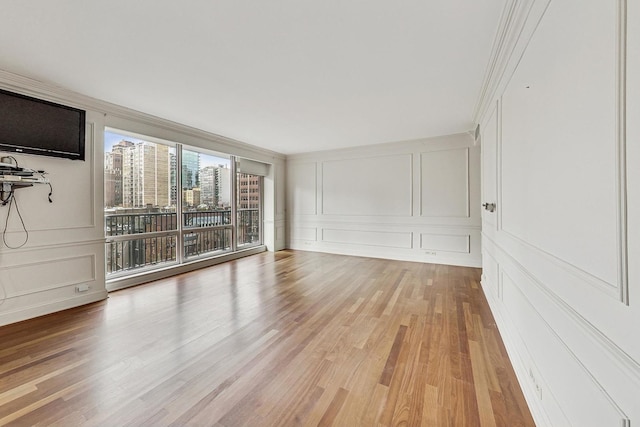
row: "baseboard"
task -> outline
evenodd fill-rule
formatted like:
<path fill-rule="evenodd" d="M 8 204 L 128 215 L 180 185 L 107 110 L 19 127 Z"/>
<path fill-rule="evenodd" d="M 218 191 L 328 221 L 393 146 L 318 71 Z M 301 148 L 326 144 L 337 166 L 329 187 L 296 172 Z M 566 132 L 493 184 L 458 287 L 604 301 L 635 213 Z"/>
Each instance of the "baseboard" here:
<path fill-rule="evenodd" d="M 106 299 L 108 296 L 105 289 L 94 292 L 80 295 L 55 301 L 45 303 L 26 307 L 13 311 L 5 312 L 0 315 L 0 326 L 6 325 L 53 313 Z"/>
<path fill-rule="evenodd" d="M 517 343 L 515 339 L 517 332 L 512 330 L 509 323 L 504 317 L 498 306 L 499 302 L 485 290 L 491 287 L 484 279 L 481 284 L 486 299 L 489 305 L 509 358 L 515 372 L 520 387 L 523 392 L 526 402 L 537 426 L 540 427 L 553 427 L 542 406 L 534 388 L 531 383 L 526 365 L 518 349 Z"/>
<path fill-rule="evenodd" d="M 355 256 L 403 261 L 427 263 L 446 265 L 480 268 L 482 267 L 482 262 L 480 257 L 470 257 L 440 256 L 427 256 L 420 253 L 415 253 L 415 251 L 403 251 L 383 250 L 359 247 L 350 248 L 333 246 L 329 248 L 316 245 L 312 248 L 301 243 L 290 242 L 287 249 L 334 254 L 342 255 Z"/>

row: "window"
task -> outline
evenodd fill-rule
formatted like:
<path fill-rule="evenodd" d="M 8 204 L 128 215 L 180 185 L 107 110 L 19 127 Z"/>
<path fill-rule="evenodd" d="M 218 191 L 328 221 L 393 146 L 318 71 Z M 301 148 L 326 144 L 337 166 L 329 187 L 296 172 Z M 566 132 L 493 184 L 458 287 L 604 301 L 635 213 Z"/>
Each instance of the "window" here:
<path fill-rule="evenodd" d="M 268 169 L 266 164 L 243 159 L 236 159 L 232 156 L 209 152 L 122 131 L 105 131 L 104 187 L 106 252 L 106 269 L 108 277 L 120 277 L 173 264 L 178 264 L 262 245 L 263 176 Z"/>
<path fill-rule="evenodd" d="M 185 259 L 231 251 L 233 231 L 231 203 L 231 164 L 230 159 L 212 155 L 199 151 L 182 149 L 182 203 L 184 254 Z"/>
<path fill-rule="evenodd" d="M 176 203 L 171 197 L 170 188 L 171 180 L 175 175 L 175 166 L 176 148 L 170 146 L 112 132 L 105 132 L 104 192 L 105 196 L 105 235 L 108 240 L 106 248 L 106 272 L 110 274 L 176 262 L 177 232 Z"/>
<path fill-rule="evenodd" d="M 237 173 L 236 184 L 237 194 L 236 198 L 237 206 L 237 243 L 239 247 L 243 247 L 262 244 L 261 229 L 262 203 L 262 178 L 258 176 L 239 172 Z"/>

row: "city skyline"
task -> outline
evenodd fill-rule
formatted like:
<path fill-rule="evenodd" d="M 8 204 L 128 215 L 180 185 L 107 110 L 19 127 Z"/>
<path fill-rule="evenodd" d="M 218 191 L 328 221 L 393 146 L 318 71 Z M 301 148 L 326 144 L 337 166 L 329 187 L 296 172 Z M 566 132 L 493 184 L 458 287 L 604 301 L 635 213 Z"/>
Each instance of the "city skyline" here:
<path fill-rule="evenodd" d="M 104 131 L 104 152 L 110 152 L 113 146 L 117 145 L 120 141 L 124 140 L 132 142 L 135 144 L 142 142 L 150 142 L 155 144 L 155 142 L 149 141 L 143 138 L 133 137 L 129 135 L 120 134 L 116 132 Z M 230 159 L 221 155 L 217 155 L 206 153 L 200 153 L 200 164 L 201 168 L 208 166 L 218 166 L 221 164 L 225 164 L 230 165 Z M 188 146 L 184 148 L 190 151 L 196 151 L 200 149 Z M 167 141 L 167 145 L 172 146 L 173 142 Z"/>
<path fill-rule="evenodd" d="M 104 167 L 105 181 L 105 207 L 138 208 L 152 207 L 169 208 L 176 206 L 178 192 L 182 194 L 183 205 L 186 209 L 205 208 L 213 209 L 228 208 L 231 202 L 230 160 L 186 148 L 182 149 L 181 166 L 176 163 L 176 148 L 171 146 L 137 138 L 129 138 L 123 135 L 108 132 L 105 136 L 106 146 Z M 258 176 L 239 173 L 236 186 L 238 209 L 260 208 L 260 181 Z M 181 184 L 177 185 L 176 177 L 178 167 L 182 172 Z M 207 159 L 211 165 L 207 165 L 202 159 Z"/>

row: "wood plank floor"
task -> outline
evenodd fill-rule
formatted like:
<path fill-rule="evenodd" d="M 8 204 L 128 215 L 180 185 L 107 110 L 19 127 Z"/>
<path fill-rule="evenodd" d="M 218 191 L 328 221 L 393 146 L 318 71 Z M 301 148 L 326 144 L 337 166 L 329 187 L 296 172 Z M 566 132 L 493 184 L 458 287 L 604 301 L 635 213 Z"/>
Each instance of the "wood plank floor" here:
<path fill-rule="evenodd" d="M 0 328 L 0 425 L 85 426 L 330 426 L 530 426 L 534 425 L 479 284 L 479 269 L 393 261 L 284 250 L 277 253 L 265 253 L 110 294 L 105 301 Z"/>

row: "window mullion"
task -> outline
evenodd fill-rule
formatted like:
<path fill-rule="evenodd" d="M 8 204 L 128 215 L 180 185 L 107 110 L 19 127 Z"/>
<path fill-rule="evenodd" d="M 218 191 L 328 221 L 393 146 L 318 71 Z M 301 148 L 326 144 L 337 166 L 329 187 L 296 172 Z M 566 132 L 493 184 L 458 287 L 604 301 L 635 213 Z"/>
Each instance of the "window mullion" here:
<path fill-rule="evenodd" d="M 264 177 L 260 176 L 258 179 L 259 185 L 259 214 L 258 212 L 259 218 L 259 243 L 264 245 L 264 230 L 265 226 L 264 221 L 264 211 L 263 213 L 264 205 L 263 201 L 264 199 Z"/>
<path fill-rule="evenodd" d="M 184 259 L 183 211 L 182 209 L 183 205 L 182 176 L 182 144 L 176 144 L 176 217 L 178 234 L 177 239 L 176 257 L 178 264 L 182 264 Z"/>
<path fill-rule="evenodd" d="M 232 235 L 232 250 L 233 252 L 237 251 L 238 247 L 238 243 L 237 242 L 238 238 L 237 221 L 237 193 L 238 189 L 237 176 L 237 160 L 235 156 L 231 156 L 231 169 L 230 173 L 231 191 L 231 213 Z"/>

